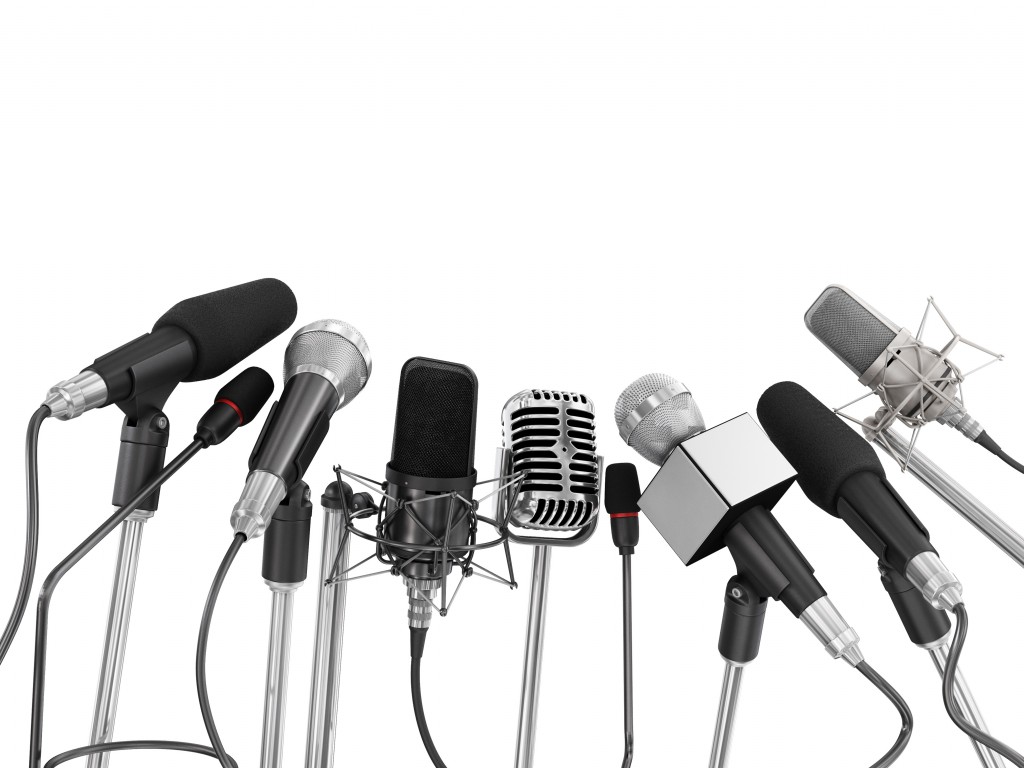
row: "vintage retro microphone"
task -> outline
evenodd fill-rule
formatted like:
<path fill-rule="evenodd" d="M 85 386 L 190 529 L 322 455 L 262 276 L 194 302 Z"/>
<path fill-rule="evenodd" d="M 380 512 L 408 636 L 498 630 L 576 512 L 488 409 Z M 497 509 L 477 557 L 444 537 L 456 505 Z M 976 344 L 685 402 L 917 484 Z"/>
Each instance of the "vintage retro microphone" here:
<path fill-rule="evenodd" d="M 615 410 L 621 438 L 660 469 L 640 498 L 639 507 L 687 566 L 728 547 L 739 572 L 728 584 L 719 649 L 727 663 L 710 766 L 722 768 L 727 764 L 729 744 L 741 680 L 740 670 L 757 656 L 767 598 L 779 600 L 814 634 L 833 658 L 843 658 L 879 688 L 899 711 L 904 723 L 898 740 L 876 767 L 890 766 L 906 748 L 912 729 L 912 715 L 902 698 L 863 658 L 857 633 L 845 622 L 813 574 L 813 569 L 770 511 L 794 482 L 796 473 L 747 413 L 707 430 L 691 393 L 680 381 L 662 374 L 650 374 L 635 381 L 620 394 Z"/>
<path fill-rule="evenodd" d="M 163 468 L 171 423 L 162 408 L 178 383 L 200 381 L 217 377 L 285 331 L 296 317 L 296 300 L 290 289 L 282 282 L 269 277 L 181 301 L 157 320 L 152 331 L 102 356 L 77 375 L 50 388 L 44 403 L 54 418 L 67 421 L 93 409 L 115 404 L 125 413 L 112 502 L 116 508 L 126 503 L 133 494 Z M 112 738 L 143 530 L 146 521 L 156 514 L 160 492 L 153 492 L 123 524 L 108 613 L 102 661 L 95 702 L 91 737 L 94 744 L 106 743 Z M 89 756 L 89 768 L 106 768 L 110 755 L 103 753 Z"/>
<path fill-rule="evenodd" d="M 321 320 L 303 327 L 294 334 L 286 350 L 284 364 L 285 386 L 280 400 L 275 403 L 250 456 L 248 478 L 230 517 L 235 536 L 218 573 L 206 605 L 197 651 L 197 685 L 204 722 L 215 751 L 223 766 L 229 768 L 229 760 L 216 728 L 207 690 L 206 653 L 212 616 L 219 590 L 241 545 L 273 529 L 264 549 L 263 574 L 273 597 L 265 696 L 262 767 L 275 768 L 281 764 L 294 593 L 306 576 L 311 508 L 308 489 L 301 479 L 327 435 L 333 415 L 353 401 L 366 384 L 373 369 L 368 345 L 357 328 L 337 320 Z"/>
<path fill-rule="evenodd" d="M 414 712 L 420 736 L 433 765 L 444 768 L 444 764 L 433 743 L 425 717 L 421 684 L 421 663 L 434 600 L 455 564 L 463 565 L 472 554 L 466 548 L 476 539 L 473 494 L 477 476 L 474 466 L 478 383 L 474 372 L 466 365 L 420 357 L 409 359 L 401 370 L 392 455 L 387 467 L 379 542 L 378 557 L 392 564 L 392 572 L 401 576 L 408 591 L 411 664 L 411 687 Z"/>
<path fill-rule="evenodd" d="M 552 547 L 578 545 L 591 537 L 599 521 L 601 460 L 596 451 L 595 415 L 593 401 L 581 394 L 554 390 L 524 390 L 508 400 L 502 411 L 503 448 L 498 451 L 498 476 L 512 478 L 506 494 L 499 494 L 497 519 L 504 521 L 511 540 L 533 546 L 533 565 L 515 764 L 517 768 L 529 768 L 533 764 Z M 512 528 L 530 532 L 517 535 Z"/>
<path fill-rule="evenodd" d="M 948 359 L 946 350 L 962 339 L 956 334 L 945 350 L 927 348 L 906 329 L 901 328 L 842 286 L 829 286 L 805 314 L 805 322 L 810 331 L 882 398 L 882 406 L 873 417 L 862 422 L 866 435 L 888 455 L 949 505 L 1019 565 L 1024 566 L 1024 537 L 960 485 L 947 473 L 919 450 L 914 439 L 908 440 L 890 427 L 898 420 L 916 429 L 931 420 L 953 426 L 1015 467 L 1020 466 L 999 449 L 977 422 L 963 411 L 958 389 L 965 376 Z"/>
<path fill-rule="evenodd" d="M 800 485 L 808 499 L 828 513 L 843 520 L 864 541 L 881 563 L 884 583 L 914 639 L 919 624 L 925 617 L 907 615 L 909 605 L 904 601 L 905 583 L 912 585 L 933 609 L 954 612 L 959 622 L 943 673 L 943 695 L 947 710 L 955 724 L 983 747 L 1009 758 L 1016 765 L 1024 765 L 1024 758 L 983 731 L 970 708 L 959 704 L 971 696 L 965 687 L 957 691 L 957 666 L 966 631 L 967 615 L 960 583 L 940 559 L 930 541 L 928 532 L 886 479 L 884 470 L 874 450 L 833 412 L 797 383 L 783 382 L 769 387 L 758 402 L 758 416 L 771 439 L 798 471 Z M 941 626 L 933 630 L 921 630 L 927 643 L 944 645 L 948 634 L 938 637 Z M 979 747 L 979 754 L 987 766 L 986 756 Z"/>

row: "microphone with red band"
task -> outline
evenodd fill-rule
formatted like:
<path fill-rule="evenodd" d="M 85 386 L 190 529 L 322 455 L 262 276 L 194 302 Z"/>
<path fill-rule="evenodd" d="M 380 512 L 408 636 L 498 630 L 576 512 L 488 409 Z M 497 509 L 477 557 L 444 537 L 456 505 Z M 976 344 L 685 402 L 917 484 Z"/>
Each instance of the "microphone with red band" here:
<path fill-rule="evenodd" d="M 605 477 L 605 506 L 610 518 L 613 543 L 618 547 L 621 554 L 632 554 L 639 540 L 639 502 L 641 491 L 636 466 L 631 463 L 617 463 L 607 466 Z"/>
<path fill-rule="evenodd" d="M 274 382 L 269 373 L 258 367 L 250 367 L 239 374 L 218 392 L 214 403 L 199 422 L 195 439 L 201 440 L 207 447 L 220 444 L 237 429 L 253 420 L 270 398 L 274 390 Z"/>

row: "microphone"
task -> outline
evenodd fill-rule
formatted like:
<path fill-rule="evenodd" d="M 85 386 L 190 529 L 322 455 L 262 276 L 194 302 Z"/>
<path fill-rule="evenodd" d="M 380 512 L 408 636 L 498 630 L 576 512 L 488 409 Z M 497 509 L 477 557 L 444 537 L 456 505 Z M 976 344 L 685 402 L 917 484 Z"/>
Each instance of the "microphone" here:
<path fill-rule="evenodd" d="M 942 562 L 930 541 L 927 530 L 889 483 L 877 455 L 868 443 L 826 406 L 801 386 L 791 381 L 772 385 L 761 397 L 757 409 L 758 417 L 771 440 L 798 472 L 798 482 L 808 499 L 830 514 L 845 521 L 884 564 L 904 577 L 919 590 L 933 607 L 951 611 L 963 602 L 961 583 Z"/>
<path fill-rule="evenodd" d="M 251 539 L 262 535 L 288 490 L 299 481 L 327 435 L 333 414 L 351 402 L 365 386 L 372 370 L 370 351 L 361 333 L 351 325 L 337 320 L 321 320 L 305 326 L 294 334 L 285 352 L 284 375 L 285 386 L 280 401 L 274 405 L 250 456 L 248 477 L 242 493 L 232 512 L 231 523 L 234 531 Z"/>
<path fill-rule="evenodd" d="M 519 392 L 507 401 L 502 411 L 503 443 L 502 455 L 508 454 L 507 474 L 523 477 L 522 483 L 510 489 L 517 492 L 509 505 L 509 522 L 522 529 L 552 532 L 572 532 L 587 528 L 596 519 L 600 501 L 599 496 L 601 465 L 596 451 L 595 415 L 593 402 L 582 394 L 552 390 L 533 389 Z"/>
<path fill-rule="evenodd" d="M 477 476 L 474 466 L 478 383 L 474 372 L 466 365 L 415 356 L 404 364 L 400 377 L 392 454 L 386 470 L 386 492 L 384 500 L 384 538 L 402 545 L 385 547 L 393 561 L 402 563 L 400 570 L 410 596 L 410 628 L 428 629 L 432 610 L 430 601 L 441 587 L 441 579 L 451 572 L 455 559 L 462 557 L 475 535 L 475 524 L 469 512 Z M 439 547 L 448 546 L 448 556 L 442 558 Z"/>
<path fill-rule="evenodd" d="M 150 394 L 163 402 L 178 383 L 206 380 L 219 376 L 282 333 L 295 321 L 297 306 L 293 292 L 280 280 L 265 278 L 185 300 L 175 305 L 156 322 L 152 331 L 98 358 L 79 374 L 52 387 L 43 401 L 51 416 L 68 421 L 92 409 L 130 401 L 144 394 Z"/>
<path fill-rule="evenodd" d="M 689 390 L 680 381 L 661 373 L 640 377 L 622 392 L 615 407 L 620 436 L 643 456 L 662 467 L 640 498 L 639 507 L 687 566 L 728 547 L 740 574 L 761 596 L 779 600 L 810 629 L 834 658 L 843 658 L 854 667 L 864 661 L 857 633 L 845 622 L 814 575 L 812 567 L 770 511 L 794 482 L 796 473 L 747 413 L 708 430 Z"/>
<path fill-rule="evenodd" d="M 639 540 L 639 521 L 641 489 L 635 465 L 628 463 L 618 463 L 607 466 L 605 474 L 604 502 L 611 521 L 612 537 L 614 545 L 619 548 L 620 554 L 632 555 Z"/>
<path fill-rule="evenodd" d="M 981 425 L 964 410 L 960 395 L 960 385 L 964 378 L 961 370 L 946 357 L 960 338 L 956 337 L 944 350 L 936 350 L 926 346 L 910 331 L 897 325 L 843 286 L 831 285 L 823 292 L 805 314 L 805 324 L 814 336 L 859 377 L 860 382 L 878 394 L 891 414 L 918 426 L 933 421 L 950 426 L 976 442 L 983 433 Z"/>

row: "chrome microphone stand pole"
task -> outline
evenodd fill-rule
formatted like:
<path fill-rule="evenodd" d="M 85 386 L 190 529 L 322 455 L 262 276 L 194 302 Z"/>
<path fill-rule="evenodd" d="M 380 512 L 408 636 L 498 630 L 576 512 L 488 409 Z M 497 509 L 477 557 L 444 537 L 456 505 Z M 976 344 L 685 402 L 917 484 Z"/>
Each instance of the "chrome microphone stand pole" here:
<path fill-rule="evenodd" d="M 324 516 L 314 656 L 310 701 L 305 764 L 306 768 L 333 768 L 334 754 L 340 705 L 340 678 L 347 598 L 347 583 L 345 575 L 349 568 L 350 540 L 347 529 L 352 493 L 349 485 L 332 482 L 321 497 Z"/>
<path fill-rule="evenodd" d="M 282 762 L 294 595 L 306 578 L 312 509 L 309 487 L 300 481 L 289 492 L 278 508 L 265 534 L 263 557 L 263 576 L 272 594 L 272 611 L 266 682 L 261 757 L 261 768 L 280 768 Z"/>
<path fill-rule="evenodd" d="M 886 429 L 879 436 L 868 430 L 869 435 L 879 447 L 943 500 L 1019 565 L 1024 567 L 1024 538 L 991 510 L 949 476 L 945 471 L 917 449 L 911 447 L 908 441 L 891 429 Z"/>
<path fill-rule="evenodd" d="M 954 698 L 961 712 L 970 723 L 980 730 L 988 733 L 988 727 L 961 671 L 957 670 L 954 686 Z M 1006 768 L 1002 757 L 985 746 L 973 741 L 971 741 L 982 765 L 986 768 Z M 949 652 L 948 645 L 944 641 L 940 644 L 927 649 L 940 675 L 944 676 Z"/>
<path fill-rule="evenodd" d="M 725 596 L 725 605 L 719 643 L 719 651 L 726 663 L 710 760 L 708 768 L 725 768 L 728 764 L 731 737 L 735 722 L 744 667 L 758 656 L 768 598 L 759 595 L 744 578 L 737 576 L 729 580 Z"/>
<path fill-rule="evenodd" d="M 551 546 L 539 545 L 534 547 L 529 614 L 524 661 L 515 766 L 519 768 L 531 768 L 533 763 L 539 698 L 540 680 L 547 605 L 547 596 L 550 570 Z"/>
<path fill-rule="evenodd" d="M 122 524 L 119 548 L 108 610 L 100 671 L 95 700 L 90 744 L 102 744 L 112 741 L 116 715 L 144 524 L 158 509 L 159 495 L 158 491 L 151 496 Z M 149 480 L 163 469 L 169 430 L 169 420 L 160 408 L 168 393 L 156 393 L 151 402 L 131 401 L 120 406 L 126 413 L 122 429 L 113 500 L 114 507 L 123 506 Z M 110 753 L 100 753 L 88 756 L 87 768 L 107 768 Z"/>

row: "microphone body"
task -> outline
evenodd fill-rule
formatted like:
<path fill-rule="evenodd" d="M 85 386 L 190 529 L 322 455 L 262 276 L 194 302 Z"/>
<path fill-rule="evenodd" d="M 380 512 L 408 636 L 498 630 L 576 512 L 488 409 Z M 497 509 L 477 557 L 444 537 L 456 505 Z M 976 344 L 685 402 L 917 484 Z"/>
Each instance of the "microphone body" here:
<path fill-rule="evenodd" d="M 353 327 L 337 320 L 323 320 L 303 327 L 292 337 L 285 355 L 285 386 L 281 399 L 273 408 L 254 447 L 249 463 L 250 474 L 231 516 L 231 524 L 236 533 L 244 533 L 248 540 L 262 535 L 290 488 L 301 480 L 307 468 L 326 437 L 333 414 L 349 403 L 366 384 L 372 369 L 370 353 L 363 336 Z"/>
<path fill-rule="evenodd" d="M 798 481 L 806 496 L 819 507 L 847 523 L 881 561 L 911 582 L 934 607 L 950 610 L 962 602 L 962 585 L 942 562 L 930 541 L 927 530 L 888 482 L 880 461 L 870 445 L 828 408 L 797 383 L 785 382 L 771 386 L 762 396 L 758 405 L 758 416 L 770 438 L 799 474 Z"/>
<path fill-rule="evenodd" d="M 59 420 L 69 420 L 95 408 L 124 403 L 148 394 L 162 404 L 177 384 L 183 381 L 198 381 L 217 377 L 280 334 L 294 321 L 296 313 L 295 297 L 283 282 L 268 278 L 192 298 L 179 303 L 158 320 L 152 331 L 98 358 L 79 374 L 52 387 L 43 402 Z"/>

